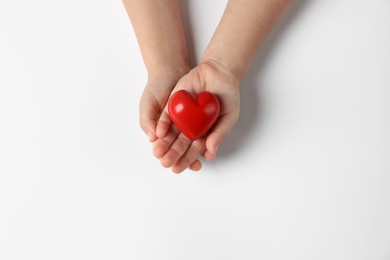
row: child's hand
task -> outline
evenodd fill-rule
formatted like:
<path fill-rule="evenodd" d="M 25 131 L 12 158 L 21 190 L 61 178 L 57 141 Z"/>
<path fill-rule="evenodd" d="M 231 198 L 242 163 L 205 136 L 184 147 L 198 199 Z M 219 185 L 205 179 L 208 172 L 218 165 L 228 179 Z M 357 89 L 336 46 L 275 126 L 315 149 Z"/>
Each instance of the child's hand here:
<path fill-rule="evenodd" d="M 175 86 L 180 78 L 190 70 L 185 68 L 184 69 L 176 72 L 176 71 L 164 69 L 161 69 L 158 74 L 153 75 L 149 76 L 147 84 L 142 94 L 139 106 L 139 119 L 140 125 L 143 130 L 147 135 L 150 142 L 154 142 L 157 140 L 156 129 L 157 123 L 163 110 L 167 103 L 172 90 Z M 161 121 L 164 121 L 164 118 L 161 118 Z"/>
<path fill-rule="evenodd" d="M 157 136 L 165 136 L 167 133 L 161 133 L 162 127 L 160 127 L 158 131 L 156 128 L 158 120 L 162 126 L 167 121 L 171 124 L 168 115 L 162 112 L 167 103 L 172 90 L 177 83 L 181 76 L 188 72 L 189 68 L 184 68 L 178 72 L 174 72 L 170 70 L 161 69 L 159 75 L 150 76 L 141 98 L 140 105 L 140 111 L 139 118 L 141 127 L 148 137 L 149 141 L 153 143 L 155 156 L 160 158 L 157 147 L 163 143 Z M 200 170 L 201 164 L 199 160 L 195 160 L 188 168 L 195 171 Z M 172 131 L 178 132 L 179 131 L 172 127 Z"/>
<path fill-rule="evenodd" d="M 168 113 L 166 108 L 157 124 L 156 131 L 159 138 L 154 144 L 154 155 L 160 159 L 161 164 L 165 167 L 172 167 L 172 171 L 179 173 L 183 171 L 187 168 L 194 170 L 200 170 L 201 164 L 197 159 L 203 155 L 205 159 L 210 160 L 215 159 L 217 148 L 230 131 L 238 120 L 239 112 L 239 80 L 231 73 L 219 63 L 212 61 L 203 62 L 192 70 L 179 81 L 172 93 L 182 89 L 195 93 L 203 91 L 208 91 L 216 94 L 221 104 L 221 112 L 219 117 L 211 131 L 204 137 L 193 142 L 177 130 L 169 118 Z"/>

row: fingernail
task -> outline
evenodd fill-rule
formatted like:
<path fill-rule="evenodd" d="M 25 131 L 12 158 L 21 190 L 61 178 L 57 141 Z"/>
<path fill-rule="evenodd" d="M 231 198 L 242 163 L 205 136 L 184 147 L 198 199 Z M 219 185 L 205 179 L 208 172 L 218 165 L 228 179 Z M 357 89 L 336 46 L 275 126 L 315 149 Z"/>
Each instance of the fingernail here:
<path fill-rule="evenodd" d="M 147 135 L 150 142 L 152 142 L 154 139 L 154 135 L 152 130 L 148 130 L 150 131 L 147 131 Z"/>

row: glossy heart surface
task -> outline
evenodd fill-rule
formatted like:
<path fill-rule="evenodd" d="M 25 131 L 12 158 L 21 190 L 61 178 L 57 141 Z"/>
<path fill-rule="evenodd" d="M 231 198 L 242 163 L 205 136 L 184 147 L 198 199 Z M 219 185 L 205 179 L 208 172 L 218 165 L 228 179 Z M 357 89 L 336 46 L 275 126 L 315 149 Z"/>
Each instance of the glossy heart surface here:
<path fill-rule="evenodd" d="M 220 105 L 217 97 L 213 94 L 207 91 L 201 92 L 196 96 L 194 96 L 189 92 L 181 89 L 172 95 L 168 103 L 169 116 L 178 129 L 191 140 L 195 140 L 200 138 L 207 133 L 207 132 L 213 125 L 219 116 L 220 110 Z"/>

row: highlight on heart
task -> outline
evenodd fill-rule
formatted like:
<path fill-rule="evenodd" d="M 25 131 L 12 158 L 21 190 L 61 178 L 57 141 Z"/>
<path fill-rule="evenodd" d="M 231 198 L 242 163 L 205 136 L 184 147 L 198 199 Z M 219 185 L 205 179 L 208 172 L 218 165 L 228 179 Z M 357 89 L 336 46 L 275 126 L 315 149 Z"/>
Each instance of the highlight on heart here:
<path fill-rule="evenodd" d="M 217 120 L 220 113 L 220 104 L 217 97 L 213 93 L 206 91 L 200 92 L 195 96 L 185 90 L 180 90 L 172 95 L 168 103 L 168 109 L 171 120 L 180 131 L 191 140 L 195 140 L 200 138 L 205 135 Z"/>

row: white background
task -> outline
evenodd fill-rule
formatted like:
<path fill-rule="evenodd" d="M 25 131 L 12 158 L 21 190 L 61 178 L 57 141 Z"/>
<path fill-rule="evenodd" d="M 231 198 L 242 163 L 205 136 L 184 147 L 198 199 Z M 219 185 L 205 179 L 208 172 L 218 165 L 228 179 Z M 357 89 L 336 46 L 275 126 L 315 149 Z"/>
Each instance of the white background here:
<path fill-rule="evenodd" d="M 390 2 L 385 0 L 359 1 L 350 0 L 310 1 L 296 1 L 272 33 L 255 59 L 241 85 L 242 104 L 240 122 L 220 149 L 216 162 L 206 162 L 201 173 L 186 172 L 177 176 L 162 167 L 152 155 L 150 145 L 138 125 L 138 101 L 146 80 L 145 70 L 131 25 L 120 1 L 69 0 L 65 1 L 41 0 L 29 1 L 0 0 L 0 260 L 27 259 L 127 259 L 142 260 L 319 259 L 390 260 L 390 107 Z M 222 14 L 226 1 L 182 0 L 185 25 L 194 60 L 198 61 Z"/>

